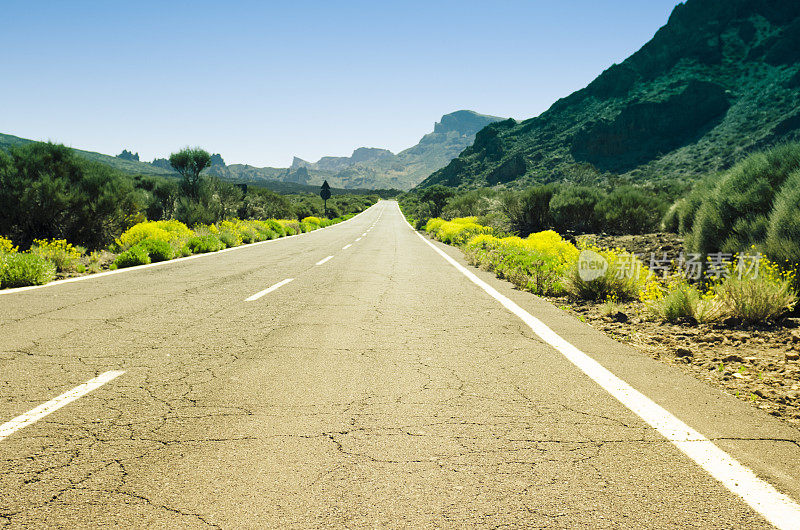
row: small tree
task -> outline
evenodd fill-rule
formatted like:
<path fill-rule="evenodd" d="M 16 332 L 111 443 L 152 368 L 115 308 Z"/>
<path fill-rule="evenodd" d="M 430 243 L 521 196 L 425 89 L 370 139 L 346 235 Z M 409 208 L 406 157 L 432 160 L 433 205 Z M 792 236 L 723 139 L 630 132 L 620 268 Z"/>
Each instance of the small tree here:
<path fill-rule="evenodd" d="M 199 197 L 200 179 L 200 173 L 205 169 L 210 166 L 211 159 L 211 155 L 203 149 L 188 147 L 176 153 L 171 154 L 169 160 L 170 164 L 183 178 L 183 184 L 184 192 L 190 197 L 196 199 Z"/>
<path fill-rule="evenodd" d="M 455 195 L 455 191 L 451 188 L 439 184 L 423 189 L 420 193 L 420 201 L 432 203 L 430 213 L 432 217 L 439 217 L 442 211 L 446 205 L 449 199 Z"/>
<path fill-rule="evenodd" d="M 331 195 L 330 187 L 326 179 L 321 186 L 320 195 L 324 202 L 324 212 L 325 217 L 328 217 L 327 200 L 330 199 Z"/>

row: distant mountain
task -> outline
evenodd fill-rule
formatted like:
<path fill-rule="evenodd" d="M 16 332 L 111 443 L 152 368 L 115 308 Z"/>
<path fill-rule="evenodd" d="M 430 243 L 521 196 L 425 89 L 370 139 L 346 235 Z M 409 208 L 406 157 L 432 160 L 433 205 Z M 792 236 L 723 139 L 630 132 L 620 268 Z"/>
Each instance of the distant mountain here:
<path fill-rule="evenodd" d="M 418 184 L 433 172 L 443 167 L 474 141 L 476 133 L 487 125 L 502 119 L 497 117 L 482 115 L 471 111 L 463 110 L 443 116 L 440 122 L 436 123 L 432 132 L 424 136 L 418 144 L 397 154 L 385 149 L 360 147 L 349 157 L 324 157 L 313 163 L 295 157 L 290 168 L 257 167 L 241 164 L 226 165 L 221 155 L 212 154 L 211 165 L 204 173 L 229 181 L 244 183 L 263 184 L 269 181 L 296 184 L 307 186 L 319 186 L 326 179 L 333 188 L 362 189 L 409 189 Z M 151 163 L 138 161 L 138 155 L 126 150 L 116 157 L 88 151 L 72 149 L 85 158 L 106 164 L 129 174 L 171 176 L 177 176 L 166 158 L 157 158 Z M 0 134 L 0 148 L 33 142 L 26 139 Z"/>
<path fill-rule="evenodd" d="M 397 154 L 385 149 L 361 147 L 357 149 L 348 157 L 324 157 L 313 163 L 295 157 L 290 167 L 285 169 L 273 168 L 256 168 L 251 166 L 235 165 L 210 169 L 211 173 L 227 179 L 253 182 L 265 178 L 297 183 L 320 185 L 325 179 L 333 186 L 343 188 L 400 189 L 407 190 L 418 184 L 433 172 L 443 167 L 474 141 L 476 133 L 487 125 L 503 119 L 463 110 L 445 115 L 434 126 L 434 130 L 422 138 L 418 144 Z"/>
<path fill-rule="evenodd" d="M 647 44 L 621 64 L 612 66 L 586 87 L 558 101 L 540 116 L 520 122 L 508 120 L 491 124 L 477 134 L 473 145 L 423 182 L 420 187 L 441 184 L 470 188 L 497 185 L 516 187 L 538 182 L 618 175 L 630 181 L 687 178 L 729 167 L 747 153 L 786 140 L 800 139 L 800 2 L 793 0 L 689 0 L 675 8 L 668 21 Z"/>

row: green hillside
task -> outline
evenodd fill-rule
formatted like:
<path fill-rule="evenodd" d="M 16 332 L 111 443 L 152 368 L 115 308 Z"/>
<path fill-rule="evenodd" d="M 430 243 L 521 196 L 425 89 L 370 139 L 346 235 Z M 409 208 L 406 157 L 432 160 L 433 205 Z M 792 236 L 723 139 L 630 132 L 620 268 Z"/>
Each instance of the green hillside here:
<path fill-rule="evenodd" d="M 155 166 L 149 163 L 123 159 L 117 157 L 89 151 L 72 148 L 72 151 L 84 158 L 110 166 L 125 173 L 152 176 L 176 176 L 176 174 L 171 170 Z M 5 134 L 0 134 L 0 148 L 7 150 L 11 147 L 32 143 L 35 141 Z"/>
<path fill-rule="evenodd" d="M 670 179 L 692 179 L 701 174 L 726 169 L 752 151 L 800 136 L 800 2 L 781 0 L 689 0 L 675 8 L 667 24 L 656 33 L 653 39 L 621 64 L 610 67 L 585 88 L 563 98 L 538 117 L 519 122 L 511 120 L 491 124 L 477 134 L 474 144 L 419 186 L 426 187 L 436 184 L 468 188 L 491 186 L 520 187 L 534 183 L 572 180 L 587 183 L 612 179 L 636 181 Z"/>

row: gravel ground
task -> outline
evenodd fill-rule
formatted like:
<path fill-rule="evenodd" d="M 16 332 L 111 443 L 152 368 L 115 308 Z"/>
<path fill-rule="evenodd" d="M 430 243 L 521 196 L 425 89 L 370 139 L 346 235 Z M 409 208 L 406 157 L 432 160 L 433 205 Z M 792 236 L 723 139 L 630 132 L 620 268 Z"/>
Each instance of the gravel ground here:
<path fill-rule="evenodd" d="M 601 304 L 559 298 L 553 300 L 557 305 L 615 338 L 636 347 L 657 359 L 678 366 L 685 371 L 755 406 L 800 428 L 800 319 L 788 318 L 778 325 L 757 329 L 744 329 L 730 328 L 719 325 L 695 325 L 662 323 L 641 318 L 645 310 L 640 302 L 617 304 L 614 315 L 607 315 L 608 309 Z"/>

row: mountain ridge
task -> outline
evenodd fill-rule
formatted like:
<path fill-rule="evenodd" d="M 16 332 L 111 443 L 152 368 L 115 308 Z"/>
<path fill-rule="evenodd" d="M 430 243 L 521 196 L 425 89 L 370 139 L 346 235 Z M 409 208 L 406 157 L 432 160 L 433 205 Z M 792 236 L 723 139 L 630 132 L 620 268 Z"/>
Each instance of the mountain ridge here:
<path fill-rule="evenodd" d="M 476 133 L 488 124 L 503 120 L 498 117 L 481 114 L 468 110 L 459 110 L 442 116 L 439 122 L 435 122 L 433 131 L 424 135 L 417 144 L 395 154 L 389 150 L 375 147 L 359 147 L 348 157 L 325 156 L 313 163 L 295 156 L 290 167 L 282 171 L 277 168 L 263 168 L 263 173 L 279 180 L 309 184 L 321 184 L 324 179 L 332 185 L 345 188 L 393 188 L 407 190 L 418 184 L 432 173 L 444 166 L 472 143 Z M 220 176 L 225 175 L 229 178 L 236 176 L 247 179 L 257 178 L 259 168 L 235 166 L 228 166 L 229 170 L 219 172 Z"/>
<path fill-rule="evenodd" d="M 438 184 L 466 188 L 486 186 L 522 187 L 531 184 L 571 179 L 571 174 L 593 172 L 597 181 L 617 176 L 629 181 L 676 179 L 693 179 L 702 174 L 726 169 L 748 153 L 776 143 L 800 138 L 800 4 L 773 0 L 690 0 L 675 7 L 668 21 L 644 46 L 621 63 L 612 65 L 584 88 L 558 100 L 543 114 L 520 122 L 509 120 L 493 123 L 477 133 L 475 143 L 447 165 L 419 184 L 420 188 Z"/>
<path fill-rule="evenodd" d="M 305 185 L 319 185 L 326 180 L 335 188 L 361 189 L 409 189 L 418 184 L 436 170 L 444 166 L 473 142 L 476 133 L 486 125 L 503 119 L 467 110 L 460 110 L 444 115 L 434 126 L 433 131 L 424 135 L 417 144 L 396 154 L 386 149 L 371 147 L 357 147 L 349 157 L 324 156 L 316 162 L 308 162 L 295 156 L 289 168 L 257 167 L 246 164 L 226 164 L 220 154 L 212 155 L 212 164 L 204 173 L 227 181 L 257 184 L 264 181 L 274 181 Z M 120 155 L 114 156 L 72 148 L 76 153 L 85 158 L 108 165 L 129 174 L 164 176 L 177 176 L 166 158 L 156 158 L 150 163 L 137 160 L 138 155 L 126 149 Z M 0 134 L 0 149 L 33 142 L 34 141 L 10 135 Z"/>

